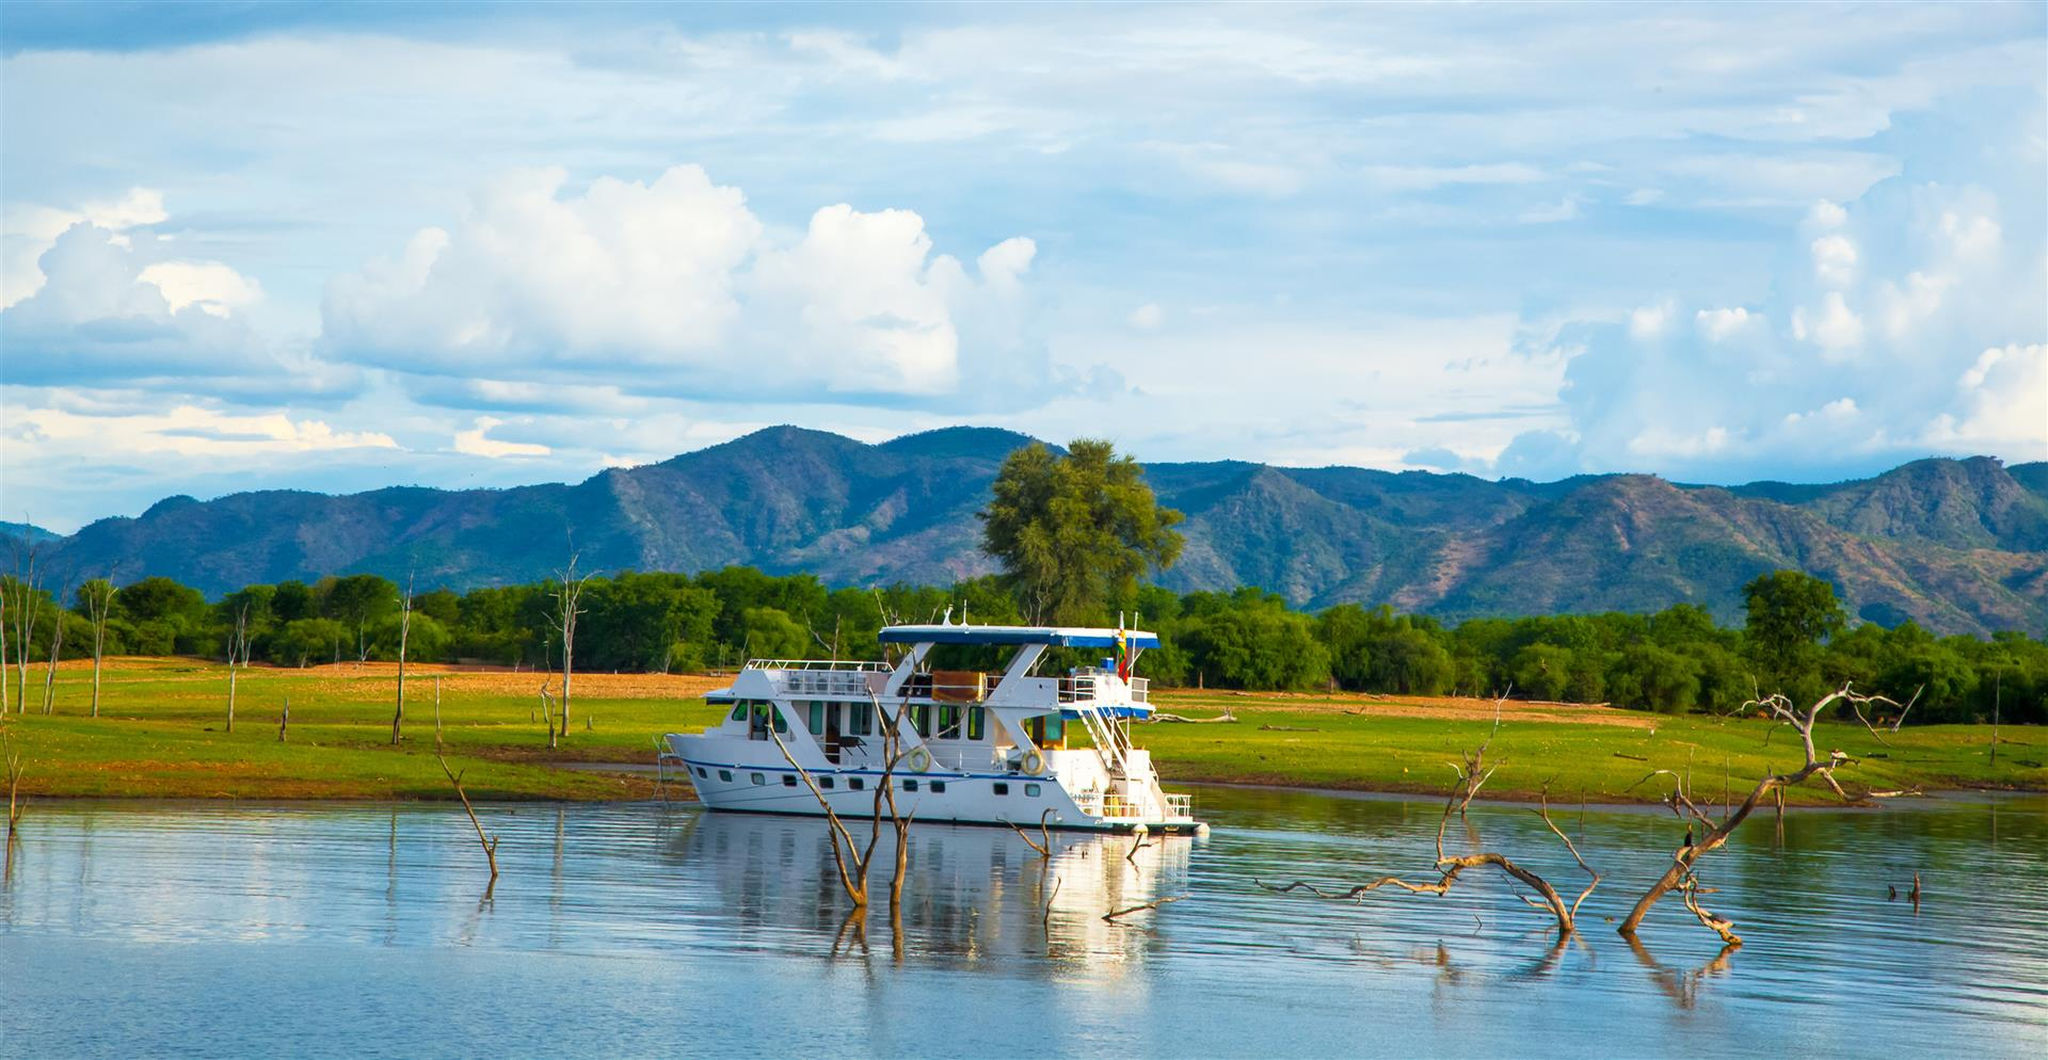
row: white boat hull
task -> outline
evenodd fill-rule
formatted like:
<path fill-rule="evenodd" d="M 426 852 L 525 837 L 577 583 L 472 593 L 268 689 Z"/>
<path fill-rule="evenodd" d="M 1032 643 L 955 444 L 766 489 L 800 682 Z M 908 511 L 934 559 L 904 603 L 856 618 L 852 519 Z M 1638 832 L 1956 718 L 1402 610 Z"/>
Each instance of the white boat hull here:
<path fill-rule="evenodd" d="M 1190 816 L 1104 816 L 1086 811 L 1054 777 L 1027 774 L 954 771 L 937 766 L 922 772 L 899 768 L 889 779 L 894 786 L 897 812 L 918 822 L 1037 827 L 1110 832 L 1195 833 L 1203 827 Z M 705 806 L 715 810 L 814 816 L 826 816 L 820 796 L 842 820 L 866 820 L 874 814 L 876 789 L 885 777 L 881 771 L 861 768 L 813 768 L 808 771 L 818 790 L 815 794 L 801 772 L 784 761 L 773 765 L 720 761 L 701 737 L 670 735 L 671 765 L 679 765 Z"/>

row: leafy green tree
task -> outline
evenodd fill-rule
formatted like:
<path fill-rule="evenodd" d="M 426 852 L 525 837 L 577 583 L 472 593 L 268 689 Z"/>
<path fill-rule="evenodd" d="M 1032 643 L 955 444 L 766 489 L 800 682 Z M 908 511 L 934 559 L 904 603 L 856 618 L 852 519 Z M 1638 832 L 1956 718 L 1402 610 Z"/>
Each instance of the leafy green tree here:
<path fill-rule="evenodd" d="M 1619 653 L 1606 683 L 1609 696 L 1619 705 L 1676 714 L 1691 710 L 1698 701 L 1702 665 L 1697 659 L 1646 640 L 1630 646 Z"/>
<path fill-rule="evenodd" d="M 744 616 L 745 639 L 743 643 L 745 655 L 755 658 L 802 658 L 807 656 L 811 644 L 808 633 L 785 612 L 777 608 L 760 607 L 747 609 Z"/>
<path fill-rule="evenodd" d="M 1063 457 L 1036 443 L 1009 454 L 998 473 L 989 506 L 981 512 L 984 551 L 998 559 L 1028 621 L 1070 623 L 1099 619 L 1111 598 L 1132 596 L 1138 579 L 1148 571 L 1168 569 L 1179 556 L 1183 538 L 1172 528 L 1182 520 L 1181 513 L 1159 505 L 1135 460 L 1117 456 L 1107 440 L 1075 440 Z"/>
<path fill-rule="evenodd" d="M 1823 642 L 1843 628 L 1847 617 L 1831 583 L 1799 571 L 1786 569 L 1763 574 L 1745 585 L 1746 612 L 1745 643 L 1765 692 L 1780 691 L 1800 702 L 1821 695 Z"/>
<path fill-rule="evenodd" d="M 337 661 L 345 650 L 352 651 L 356 632 L 333 619 L 311 618 L 289 621 L 270 639 L 270 660 L 281 665 L 297 666 Z"/>

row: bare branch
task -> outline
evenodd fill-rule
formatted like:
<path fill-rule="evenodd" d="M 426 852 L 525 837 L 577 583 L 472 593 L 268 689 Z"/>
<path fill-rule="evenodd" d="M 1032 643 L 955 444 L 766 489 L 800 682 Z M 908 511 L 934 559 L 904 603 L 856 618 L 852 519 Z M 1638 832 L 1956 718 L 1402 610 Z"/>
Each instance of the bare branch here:
<path fill-rule="evenodd" d="M 1155 901 L 1137 905 L 1105 914 L 1100 918 L 1106 922 L 1117 922 L 1120 918 L 1133 913 L 1148 910 L 1155 910 L 1164 905 L 1179 901 L 1187 897 L 1187 894 L 1161 898 Z"/>
<path fill-rule="evenodd" d="M 1847 683 L 1826 695 L 1802 711 L 1783 695 L 1775 694 L 1750 700 L 1744 708 L 1755 707 L 1798 733 L 1805 760 L 1799 768 L 1790 772 L 1765 774 L 1742 803 L 1717 823 L 1691 803 L 1682 786 L 1674 795 L 1674 808 L 1682 803 L 1694 819 L 1704 826 L 1704 834 L 1695 841 L 1689 826 L 1684 844 L 1673 854 L 1672 863 L 1632 909 L 1617 930 L 1626 937 L 1634 937 L 1644 917 L 1661 897 L 1673 890 L 1688 887 L 1695 863 L 1703 855 L 1720 847 L 1767 796 L 1776 794 L 1782 807 L 1783 790 L 1817 776 L 1841 797 L 1848 797 L 1834 777 L 1832 771 L 1851 760 L 1841 750 L 1831 750 L 1824 756 L 1815 750 L 1812 731 L 1821 712 L 1834 703 L 1845 700 L 1855 703 L 1857 695 Z M 1696 914 L 1702 923 L 1720 933 L 1725 929 L 1714 926 L 1719 919 Z"/>
<path fill-rule="evenodd" d="M 484 897 L 490 899 L 499 874 L 495 859 L 495 851 L 499 840 L 494 836 L 486 836 L 461 784 L 461 775 L 452 771 L 442 755 L 436 754 L 436 758 L 450 781 L 471 821 L 488 862 L 490 877 Z"/>

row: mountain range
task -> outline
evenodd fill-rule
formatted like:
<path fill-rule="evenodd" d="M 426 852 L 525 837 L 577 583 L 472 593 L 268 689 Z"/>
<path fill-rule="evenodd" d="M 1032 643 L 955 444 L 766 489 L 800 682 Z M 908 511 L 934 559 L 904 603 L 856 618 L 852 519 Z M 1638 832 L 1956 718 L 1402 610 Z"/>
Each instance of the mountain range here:
<path fill-rule="evenodd" d="M 1235 461 L 1148 464 L 1146 473 L 1162 502 L 1185 512 L 1183 557 L 1158 580 L 1178 590 L 1263 586 L 1306 608 L 1356 601 L 1458 618 L 1661 608 L 1681 601 L 1702 604 L 1724 621 L 1740 621 L 1742 584 L 1764 570 L 1795 567 L 1832 580 L 1855 616 L 1889 625 L 1909 618 L 1939 632 L 1983 633 L 2048 628 L 2048 462 L 2011 466 L 1979 458 L 1918 460 L 1871 478 L 1828 484 L 1681 485 L 1648 475 L 1586 475 L 1549 483 L 1343 467 L 1293 468 Z M 586 569 L 699 570 L 732 564 L 814 573 L 828 584 L 943 583 L 995 569 L 978 548 L 980 510 L 1002 459 L 1031 438 L 995 428 L 954 427 L 871 444 L 819 431 L 780 426 L 652 465 L 605 471 L 579 483 L 458 491 L 401 486 L 341 497 L 301 491 L 244 492 L 206 501 L 171 496 L 135 518 L 107 518 L 37 546 L 53 584 L 115 572 L 119 581 L 164 574 L 215 595 L 251 583 L 368 571 L 454 589 L 536 580 L 562 567 L 573 545 Z M 6 523 L 0 533 L 22 541 L 44 532 Z"/>

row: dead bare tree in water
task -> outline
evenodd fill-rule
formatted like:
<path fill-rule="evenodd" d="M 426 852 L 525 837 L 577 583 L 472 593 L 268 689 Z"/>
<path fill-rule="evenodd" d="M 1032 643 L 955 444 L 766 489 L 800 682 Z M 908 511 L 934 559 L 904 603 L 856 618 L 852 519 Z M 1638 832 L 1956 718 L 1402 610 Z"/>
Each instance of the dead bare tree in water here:
<path fill-rule="evenodd" d="M 1433 882 L 1416 882 L 1388 875 L 1342 890 L 1325 890 L 1301 880 L 1280 887 L 1255 880 L 1256 885 L 1278 894 L 1301 890 L 1321 899 L 1359 901 L 1368 893 L 1390 886 L 1414 894 L 1445 895 L 1467 869 L 1492 865 L 1539 896 L 1541 903 L 1521 895 L 1524 902 L 1549 912 L 1556 921 L 1558 940 L 1563 941 L 1575 934 L 1577 910 L 1603 879 L 1584 859 L 1574 844 L 1555 824 L 1548 811 L 1547 788 L 1535 812 L 1548 830 L 1559 839 L 1591 880 L 1569 904 L 1546 879 L 1502 854 L 1490 851 L 1459 855 L 1445 854 L 1444 837 L 1453 815 L 1461 815 L 1480 788 L 1499 766 L 1485 766 L 1485 752 L 1493 737 L 1492 732 L 1477 750 L 1463 756 L 1463 763 L 1451 765 L 1457 777 L 1444 806 L 1435 835 L 1435 867 L 1439 875 Z M 1499 725 L 1498 702 L 1494 733 Z"/>
<path fill-rule="evenodd" d="M 1741 945 L 1731 923 L 1698 905 L 1697 859 L 1722 846 L 1767 796 L 1777 796 L 1781 810 L 1783 791 L 1818 775 L 1844 801 L 1849 797 L 1832 775 L 1834 770 L 1851 759 L 1837 748 L 1821 755 L 1814 746 L 1813 730 L 1819 715 L 1830 706 L 1843 701 L 1858 709 L 1883 697 L 1861 695 L 1845 684 L 1802 711 L 1781 693 L 1746 702 L 1742 709 L 1760 708 L 1776 721 L 1789 726 L 1799 734 L 1804 763 L 1793 771 L 1764 775 L 1741 804 L 1717 820 L 1693 801 L 1685 778 L 1669 770 L 1656 770 L 1643 780 L 1664 776 L 1674 779 L 1674 790 L 1665 802 L 1687 823 L 1685 840 L 1672 857 L 1671 865 L 1638 901 L 1618 929 L 1623 936 L 1634 938 L 1645 916 L 1663 896 L 1676 889 L 1682 892 L 1689 913 L 1731 945 Z M 1697 839 L 1692 835 L 1695 824 L 1704 831 Z"/>
<path fill-rule="evenodd" d="M 498 844 L 498 837 L 486 835 L 461 784 L 461 776 L 450 769 L 443 756 L 437 754 L 436 758 L 451 782 L 475 830 L 481 846 L 486 856 L 490 875 L 484 897 L 485 901 L 491 898 L 499 872 L 495 860 L 495 851 Z"/>
<path fill-rule="evenodd" d="M 7 827 L 7 839 L 10 844 L 14 840 L 19 821 L 26 804 L 19 796 L 19 782 L 23 772 L 23 768 L 19 755 L 13 751 L 5 733 L 0 731 L 0 758 L 4 758 L 9 797 Z"/>
<path fill-rule="evenodd" d="M 566 738 L 570 721 L 573 672 L 573 650 L 578 617 L 585 612 L 579 606 L 580 596 L 590 575 L 586 574 L 579 577 L 576 572 L 579 555 L 572 552 L 567 568 L 557 572 L 558 588 L 555 593 L 557 608 L 549 617 L 550 623 L 555 626 L 563 644 L 560 725 L 560 737 Z M 551 736 L 550 748 L 557 746 Z"/>
<path fill-rule="evenodd" d="M 1012 822 L 1005 822 L 1043 859 L 1050 859 L 1052 855 L 1053 842 L 1050 836 L 1048 821 L 1052 810 L 1048 808 L 1042 812 L 1039 824 L 1040 840 L 1034 840 L 1019 826 Z"/>
<path fill-rule="evenodd" d="M 400 610 L 400 640 L 397 663 L 396 701 L 390 741 L 392 746 L 399 746 L 402 736 L 402 725 L 405 701 L 405 681 L 409 630 L 413 612 L 414 582 L 413 576 L 409 574 L 405 590 L 399 596 Z"/>
<path fill-rule="evenodd" d="M 886 807 L 897 841 L 895 870 L 891 883 L 891 912 L 898 908 L 907 861 L 907 832 L 910 821 L 900 814 L 894 798 L 894 771 L 901 757 L 900 731 L 871 692 L 870 700 L 881 726 L 883 770 L 873 798 L 870 835 L 865 845 L 859 845 L 807 768 L 798 763 L 780 735 L 773 717 L 768 719 L 767 732 L 789 765 L 794 768 L 827 816 L 833 855 L 842 885 L 858 911 L 869 905 L 867 875 L 881 832 L 883 811 Z"/>

